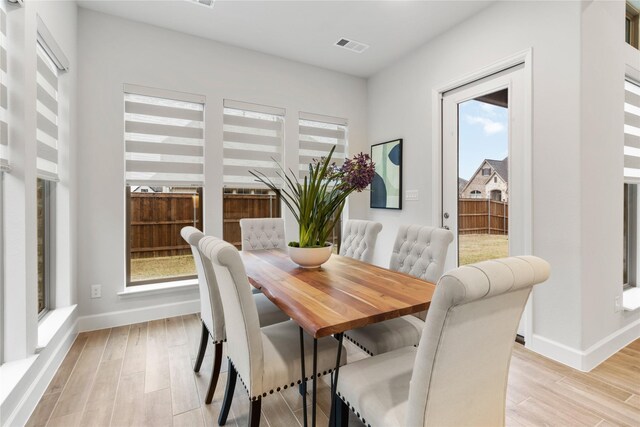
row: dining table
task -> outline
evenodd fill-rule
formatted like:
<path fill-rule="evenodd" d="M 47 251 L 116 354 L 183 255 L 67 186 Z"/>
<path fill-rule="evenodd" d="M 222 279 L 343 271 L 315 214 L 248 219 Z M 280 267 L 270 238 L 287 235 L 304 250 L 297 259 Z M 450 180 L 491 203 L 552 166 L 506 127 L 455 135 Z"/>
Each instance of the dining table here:
<path fill-rule="evenodd" d="M 332 374 L 331 389 L 332 400 L 330 422 L 339 421 L 336 412 L 335 392 L 338 379 L 344 332 L 371 324 L 427 310 L 435 291 L 434 284 L 404 273 L 377 266 L 345 256 L 334 254 L 321 267 L 313 269 L 301 268 L 290 259 L 286 250 L 280 249 L 240 251 L 250 283 L 299 325 L 302 377 L 304 386 L 301 390 L 304 398 L 306 394 L 305 350 L 303 336 L 304 331 L 313 337 L 313 359 L 312 374 L 309 378 L 313 379 L 311 425 L 315 427 L 316 421 L 317 381 L 317 339 L 333 335 L 338 342 L 336 366 Z M 304 426 L 308 426 L 306 398 L 303 407 Z"/>

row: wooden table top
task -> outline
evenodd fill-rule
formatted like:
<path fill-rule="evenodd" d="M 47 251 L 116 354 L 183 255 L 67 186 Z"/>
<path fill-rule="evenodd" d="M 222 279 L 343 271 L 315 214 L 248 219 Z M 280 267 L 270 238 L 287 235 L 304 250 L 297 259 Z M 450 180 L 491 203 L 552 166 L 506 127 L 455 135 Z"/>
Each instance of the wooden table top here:
<path fill-rule="evenodd" d="M 290 260 L 286 251 L 278 249 L 240 252 L 251 284 L 260 290 L 284 312 L 299 324 L 308 333 L 318 338 L 398 317 L 423 311 L 428 308 L 435 290 L 435 285 L 409 275 L 382 268 L 350 258 L 333 254 L 328 262 L 319 269 L 303 269 Z"/>

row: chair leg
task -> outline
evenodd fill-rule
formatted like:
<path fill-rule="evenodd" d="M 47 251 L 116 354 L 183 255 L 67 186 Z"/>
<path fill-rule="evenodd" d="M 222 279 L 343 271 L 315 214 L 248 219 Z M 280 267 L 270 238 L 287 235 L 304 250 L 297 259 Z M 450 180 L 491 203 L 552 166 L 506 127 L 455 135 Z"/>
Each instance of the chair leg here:
<path fill-rule="evenodd" d="M 227 383 L 221 411 L 218 420 L 218 424 L 221 426 L 225 425 L 231 406 L 234 394 L 235 387 L 237 378 L 237 372 L 234 366 L 230 363 L 229 363 Z"/>
<path fill-rule="evenodd" d="M 194 367 L 194 372 L 199 372 L 202 364 L 206 349 L 210 336 L 209 332 L 203 322 L 202 324 L 201 338 L 199 348 Z"/>
<path fill-rule="evenodd" d="M 334 423 L 332 427 L 348 427 L 349 419 L 349 409 L 345 402 L 335 394 L 333 398 L 334 400 L 333 408 L 334 410 L 334 418 L 333 416 Z"/>
<path fill-rule="evenodd" d="M 250 405 L 249 420 L 249 427 L 259 427 L 261 418 L 261 397 L 259 397 L 255 400 L 251 401 Z"/>
<path fill-rule="evenodd" d="M 214 349 L 215 353 L 214 356 L 213 369 L 211 375 L 209 386 L 205 401 L 206 404 L 210 404 L 212 401 L 218 381 L 221 368 L 223 348 L 223 343 L 216 343 Z"/>

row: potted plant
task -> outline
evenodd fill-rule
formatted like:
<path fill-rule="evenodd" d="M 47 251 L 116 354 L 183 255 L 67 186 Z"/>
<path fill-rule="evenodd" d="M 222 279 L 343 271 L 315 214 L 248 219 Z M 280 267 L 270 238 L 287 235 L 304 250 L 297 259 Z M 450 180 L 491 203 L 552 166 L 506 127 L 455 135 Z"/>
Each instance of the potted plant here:
<path fill-rule="evenodd" d="M 277 175 L 283 182 L 282 188 L 263 173 L 256 171 L 249 171 L 256 179 L 277 193 L 298 222 L 299 228 L 299 241 L 289 243 L 289 257 L 303 268 L 317 268 L 330 258 L 333 246 L 327 240 L 340 216 L 348 196 L 354 191 L 361 192 L 372 182 L 375 173 L 374 164 L 368 154 L 360 153 L 348 159 L 340 166 L 331 161 L 335 145 L 327 156 L 309 163 L 309 175 L 300 180 L 291 169 L 288 174 L 281 165 Z"/>

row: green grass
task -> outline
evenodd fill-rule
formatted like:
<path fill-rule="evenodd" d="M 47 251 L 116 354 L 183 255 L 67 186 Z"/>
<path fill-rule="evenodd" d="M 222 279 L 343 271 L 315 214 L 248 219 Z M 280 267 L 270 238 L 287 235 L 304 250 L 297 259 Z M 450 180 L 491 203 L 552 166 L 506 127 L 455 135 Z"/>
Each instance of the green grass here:
<path fill-rule="evenodd" d="M 459 265 L 464 265 L 486 260 L 505 257 L 508 257 L 508 237 L 504 235 L 470 234 L 459 236 Z"/>
<path fill-rule="evenodd" d="M 174 256 L 150 258 L 140 258 L 131 260 L 131 282 L 146 280 L 165 279 L 175 277 L 191 276 L 196 274 L 195 266 L 192 255 L 182 255 L 178 256 Z"/>

